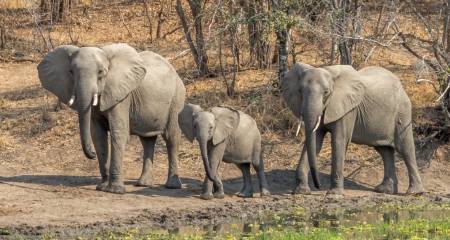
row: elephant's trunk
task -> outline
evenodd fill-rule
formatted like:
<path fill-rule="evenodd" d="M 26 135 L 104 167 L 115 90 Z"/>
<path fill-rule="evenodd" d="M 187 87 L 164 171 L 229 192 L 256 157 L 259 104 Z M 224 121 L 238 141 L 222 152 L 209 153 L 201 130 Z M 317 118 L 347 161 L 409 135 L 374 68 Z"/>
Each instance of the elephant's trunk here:
<path fill-rule="evenodd" d="M 316 113 L 317 109 L 321 110 L 321 106 L 318 109 L 317 104 L 310 104 L 307 108 L 305 115 L 305 134 L 306 138 L 305 143 L 306 144 L 308 160 L 314 185 L 318 189 L 320 189 L 320 183 L 318 173 L 316 158 L 317 153 L 316 150 L 316 132 L 315 132 L 317 128 L 320 123 L 321 117 L 321 112 Z"/>
<path fill-rule="evenodd" d="M 200 145 L 200 148 L 203 162 L 206 174 L 206 175 L 210 180 L 214 182 L 216 177 L 212 176 L 210 166 L 208 157 L 207 140 L 201 140 L 199 141 Z"/>
<path fill-rule="evenodd" d="M 91 133 L 90 128 L 91 112 L 93 93 L 90 89 L 85 89 L 84 87 L 78 86 L 76 93 L 76 97 L 78 109 L 79 126 L 80 130 L 80 136 L 82 148 L 84 153 L 87 158 L 92 159 L 96 158 L 96 153 L 92 151 L 91 147 L 92 143 Z"/>

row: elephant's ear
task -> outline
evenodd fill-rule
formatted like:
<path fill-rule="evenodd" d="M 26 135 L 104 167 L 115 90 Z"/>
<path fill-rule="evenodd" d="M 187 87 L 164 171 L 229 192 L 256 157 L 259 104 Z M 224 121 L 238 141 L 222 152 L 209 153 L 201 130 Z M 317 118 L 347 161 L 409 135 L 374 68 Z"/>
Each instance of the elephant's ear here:
<path fill-rule="evenodd" d="M 362 81 L 363 77 L 351 66 L 347 65 L 339 65 L 335 66 L 324 67 L 331 73 L 334 82 L 333 91 L 331 92 L 328 103 L 325 110 L 324 119 L 324 124 L 326 124 L 337 120 L 341 118 L 350 111 L 359 105 L 363 99 L 365 92 L 365 86 Z"/>
<path fill-rule="evenodd" d="M 61 45 L 49 52 L 37 66 L 39 80 L 40 80 L 43 87 L 57 96 L 60 101 L 66 104 L 68 104 L 72 94 L 74 86 L 74 82 L 70 73 L 70 69 L 71 57 L 79 48 L 75 46 L 69 45 Z M 76 100 L 71 106 L 71 108 L 76 109 Z"/>
<path fill-rule="evenodd" d="M 301 63 L 295 63 L 286 74 L 284 78 L 281 83 L 282 94 L 284 100 L 295 116 L 299 118 L 301 113 L 302 101 L 301 93 L 299 91 L 300 74 L 307 69 L 315 68 L 307 64 Z"/>
<path fill-rule="evenodd" d="M 225 140 L 225 138 L 229 136 L 238 127 L 240 119 L 239 111 L 229 106 L 223 105 L 221 106 L 212 108 L 211 112 L 212 112 L 215 117 L 216 121 L 216 126 L 214 132 L 212 141 L 214 145 L 215 145 Z"/>
<path fill-rule="evenodd" d="M 105 86 L 100 99 L 100 110 L 105 111 L 122 100 L 132 91 L 137 88 L 145 76 L 146 70 L 143 60 L 138 52 L 130 46 L 126 44 L 114 44 L 103 47 L 102 48 L 106 53 L 109 63 L 108 71 L 106 78 Z"/>
<path fill-rule="evenodd" d="M 194 115 L 202 111 L 202 109 L 200 106 L 192 104 L 187 104 L 183 109 L 178 115 L 178 123 L 180 128 L 188 140 L 192 143 L 194 139 L 195 136 L 195 132 L 193 126 L 194 119 Z"/>

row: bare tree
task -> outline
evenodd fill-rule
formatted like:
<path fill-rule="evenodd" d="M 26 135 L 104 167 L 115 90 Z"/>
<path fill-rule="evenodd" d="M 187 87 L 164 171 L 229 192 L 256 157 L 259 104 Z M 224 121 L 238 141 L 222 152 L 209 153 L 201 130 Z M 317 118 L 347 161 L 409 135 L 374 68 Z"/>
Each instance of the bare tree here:
<path fill-rule="evenodd" d="M 272 0 L 272 18 L 271 20 L 274 24 L 274 29 L 277 37 L 278 47 L 278 60 L 279 64 L 278 77 L 279 84 L 278 85 L 281 89 L 281 82 L 284 78 L 287 68 L 288 54 L 289 34 L 291 27 L 298 23 L 292 17 L 293 10 L 299 7 L 297 1 L 281 0 Z"/>
<path fill-rule="evenodd" d="M 204 77 L 210 76 L 210 72 L 208 68 L 208 60 L 205 43 L 203 35 L 203 26 L 202 21 L 203 16 L 203 12 L 204 3 L 203 6 L 200 0 L 187 0 L 189 4 L 191 11 L 193 20 L 193 24 L 195 29 L 195 37 L 196 41 L 194 46 L 191 35 L 191 30 L 188 24 L 182 5 L 181 0 L 177 0 L 177 12 L 180 18 L 186 38 L 198 68 L 199 76 Z"/>
<path fill-rule="evenodd" d="M 270 46 L 268 38 L 268 31 L 267 33 L 268 25 L 267 13 L 269 10 L 269 5 L 267 0 L 241 0 L 241 5 L 246 15 L 248 36 L 249 41 L 250 45 L 250 56 L 256 58 L 258 69 L 267 69 L 270 65 Z"/>
<path fill-rule="evenodd" d="M 49 21 L 52 22 L 57 22 L 61 21 L 64 17 L 65 14 L 69 11 L 73 4 L 73 0 L 42 0 L 40 1 L 40 5 L 39 7 L 42 14 L 42 20 L 47 16 Z"/>

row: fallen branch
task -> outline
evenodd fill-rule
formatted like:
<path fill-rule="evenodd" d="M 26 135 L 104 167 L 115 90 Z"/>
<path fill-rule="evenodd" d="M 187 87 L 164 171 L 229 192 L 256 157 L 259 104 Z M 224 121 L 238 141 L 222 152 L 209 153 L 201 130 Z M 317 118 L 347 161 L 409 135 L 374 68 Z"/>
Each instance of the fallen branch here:
<path fill-rule="evenodd" d="M 416 83 L 425 82 L 426 82 L 432 85 L 434 89 L 436 92 L 437 93 L 439 94 L 439 90 L 437 89 L 435 85 L 431 80 L 425 79 L 420 79 L 416 80 Z M 437 101 L 440 99 L 436 100 Z"/>
<path fill-rule="evenodd" d="M 9 59 L 0 57 L 0 61 L 5 62 L 38 62 L 41 60 L 35 59 L 24 58 L 18 59 Z"/>
<path fill-rule="evenodd" d="M 422 148 L 424 146 L 439 133 L 439 131 L 435 131 L 427 137 L 421 140 L 420 141 L 420 148 Z"/>
<path fill-rule="evenodd" d="M 181 27 L 183 26 L 179 26 L 170 31 L 166 33 L 162 36 L 162 39 L 165 39 L 168 35 L 172 34 L 178 30 L 183 28 Z"/>
<path fill-rule="evenodd" d="M 168 61 L 172 63 L 174 61 L 177 59 L 181 58 L 182 57 L 183 57 L 189 53 L 190 49 L 187 49 L 183 51 L 175 56 L 168 58 L 167 59 Z"/>

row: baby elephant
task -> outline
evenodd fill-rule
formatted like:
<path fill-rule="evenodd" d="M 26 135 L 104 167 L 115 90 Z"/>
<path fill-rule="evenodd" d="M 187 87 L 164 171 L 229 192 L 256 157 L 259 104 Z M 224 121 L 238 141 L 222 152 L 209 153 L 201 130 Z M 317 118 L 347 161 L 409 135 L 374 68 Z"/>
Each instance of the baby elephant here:
<path fill-rule="evenodd" d="M 244 187 L 238 194 L 239 197 L 253 197 L 253 192 L 250 170 L 250 164 L 252 164 L 258 175 L 260 184 L 261 196 L 266 196 L 270 195 L 265 177 L 262 157 L 261 152 L 261 137 L 255 121 L 248 115 L 229 106 L 221 106 L 212 108 L 212 112 L 204 111 L 197 105 L 189 104 L 178 114 L 178 122 L 181 129 L 187 139 L 192 143 L 195 137 L 199 143 L 206 174 L 203 187 L 202 199 L 224 198 L 223 186 L 219 176 L 218 170 L 220 161 L 236 164 L 243 173 Z M 213 185 L 215 190 L 213 195 Z"/>

